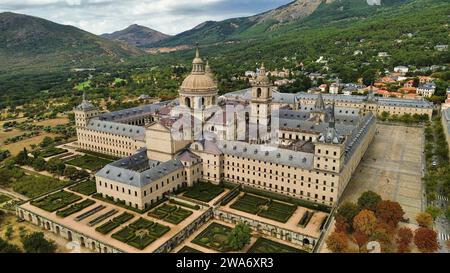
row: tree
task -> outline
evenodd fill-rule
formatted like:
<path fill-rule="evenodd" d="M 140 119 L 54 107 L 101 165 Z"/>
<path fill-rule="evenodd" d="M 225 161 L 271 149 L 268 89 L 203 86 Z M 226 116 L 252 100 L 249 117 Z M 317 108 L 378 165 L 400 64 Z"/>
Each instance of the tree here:
<path fill-rule="evenodd" d="M 433 218 L 434 219 L 435 219 L 441 215 L 442 214 L 442 210 L 440 208 L 433 206 L 429 206 L 426 208 L 426 212 L 432 216 Z"/>
<path fill-rule="evenodd" d="M 44 233 L 40 232 L 35 232 L 33 233 L 25 236 L 21 239 L 24 249 L 26 253 L 53 253 L 55 252 L 56 248 L 55 244 L 51 241 L 46 240 L 44 237 Z"/>
<path fill-rule="evenodd" d="M 418 229 L 415 232 L 414 238 L 414 242 L 417 247 L 421 252 L 426 253 L 431 253 L 436 252 L 439 248 L 439 244 L 437 240 L 437 233 L 433 230 L 426 228 L 423 227 Z"/>
<path fill-rule="evenodd" d="M 354 217 L 353 223 L 353 227 L 355 230 L 360 232 L 369 236 L 373 233 L 376 227 L 377 221 L 375 215 L 372 211 L 368 210 L 364 209 L 366 210 L 363 210 Z"/>
<path fill-rule="evenodd" d="M 361 232 L 357 231 L 353 233 L 352 237 L 354 241 L 358 246 L 359 252 L 361 252 L 363 246 L 367 244 L 369 237 L 365 234 Z"/>
<path fill-rule="evenodd" d="M 359 197 L 358 202 L 357 202 L 361 209 L 366 209 L 368 210 L 375 211 L 379 202 L 383 201 L 382 200 L 381 196 L 376 193 L 372 191 L 366 191 Z"/>
<path fill-rule="evenodd" d="M 386 200 L 387 201 L 382 201 L 378 203 L 376 211 L 376 215 L 377 219 L 395 227 L 397 226 L 399 221 L 403 219 L 404 214 L 405 214 L 400 204 L 397 202 Z"/>
<path fill-rule="evenodd" d="M 333 232 L 330 235 L 326 240 L 326 244 L 328 249 L 334 253 L 340 253 L 345 252 L 348 248 L 348 238 L 346 234 L 344 233 Z"/>
<path fill-rule="evenodd" d="M 5 237 L 9 240 L 11 240 L 13 235 L 14 229 L 13 231 L 13 227 L 10 225 L 9 225 L 6 230 L 5 233 Z"/>
<path fill-rule="evenodd" d="M 15 163 L 19 165 L 24 165 L 28 164 L 29 161 L 28 152 L 26 148 L 23 149 L 23 150 L 19 152 L 17 156 L 15 158 Z"/>
<path fill-rule="evenodd" d="M 44 148 L 48 147 L 54 143 L 54 139 L 50 137 L 46 136 L 42 141 L 40 144 L 41 147 Z"/>
<path fill-rule="evenodd" d="M 397 244 L 398 248 L 397 252 L 400 253 L 406 253 L 410 252 L 410 248 L 409 247 L 413 239 L 413 233 L 411 229 L 406 227 L 403 227 L 399 229 L 397 235 Z"/>
<path fill-rule="evenodd" d="M 335 227 L 335 232 L 341 233 L 345 233 L 349 232 L 350 226 L 347 222 L 343 216 L 339 215 L 336 216 Z"/>
<path fill-rule="evenodd" d="M 355 204 L 350 202 L 346 202 L 338 209 L 337 213 L 338 215 L 343 217 L 347 223 L 351 223 L 353 222 L 353 218 L 360 212 L 360 210 L 359 206 Z"/>
<path fill-rule="evenodd" d="M 20 249 L 15 245 L 9 243 L 1 238 L 0 239 L 0 253 L 21 253 Z"/>
<path fill-rule="evenodd" d="M 228 237 L 228 244 L 232 249 L 236 250 L 240 250 L 244 248 L 244 246 L 250 243 L 251 234 L 251 230 L 249 226 L 245 224 L 241 223 L 238 223 L 233 229 L 230 233 Z"/>
<path fill-rule="evenodd" d="M 421 213 L 420 213 L 416 216 L 416 220 L 419 225 L 419 226 L 424 227 L 428 227 L 428 228 L 432 225 L 433 221 L 433 218 L 429 213 L 423 212 Z"/>
<path fill-rule="evenodd" d="M 46 166 L 46 162 L 43 158 L 39 157 L 38 157 L 34 159 L 32 163 L 32 167 L 37 171 L 41 171 L 45 170 Z"/>

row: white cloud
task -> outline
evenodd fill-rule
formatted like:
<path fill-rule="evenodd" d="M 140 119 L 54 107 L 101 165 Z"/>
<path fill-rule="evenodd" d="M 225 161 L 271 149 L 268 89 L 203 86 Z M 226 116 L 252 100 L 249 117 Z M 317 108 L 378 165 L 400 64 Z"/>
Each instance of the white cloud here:
<path fill-rule="evenodd" d="M 11 11 L 41 17 L 58 23 L 72 25 L 96 34 L 116 31 L 135 23 L 147 26 L 169 34 L 175 34 L 189 29 L 207 20 L 221 20 L 234 17 L 251 15 L 289 2 L 291 0 L 23 0 L 19 1 L 15 0 L 0 0 L 0 11 Z"/>

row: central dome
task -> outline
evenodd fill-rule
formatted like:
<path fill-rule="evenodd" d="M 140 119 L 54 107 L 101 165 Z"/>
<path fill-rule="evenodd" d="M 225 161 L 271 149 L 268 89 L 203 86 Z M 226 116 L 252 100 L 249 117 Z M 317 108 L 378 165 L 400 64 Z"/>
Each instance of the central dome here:
<path fill-rule="evenodd" d="M 187 92 L 191 93 L 198 92 L 208 92 L 217 90 L 217 86 L 214 80 L 211 76 L 211 73 L 206 73 L 203 60 L 200 57 L 199 51 L 197 47 L 196 51 L 196 55 L 193 61 L 193 68 L 191 74 L 185 78 L 180 88 L 180 92 Z"/>
<path fill-rule="evenodd" d="M 191 74 L 184 80 L 181 86 L 181 90 L 184 91 L 209 91 L 217 89 L 217 87 L 214 81 L 209 75 L 203 74 Z"/>

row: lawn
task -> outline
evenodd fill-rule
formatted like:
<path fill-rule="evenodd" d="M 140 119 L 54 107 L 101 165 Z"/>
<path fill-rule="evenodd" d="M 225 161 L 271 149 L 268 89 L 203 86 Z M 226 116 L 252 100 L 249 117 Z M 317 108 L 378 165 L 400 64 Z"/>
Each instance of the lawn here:
<path fill-rule="evenodd" d="M 12 199 L 8 196 L 0 194 L 0 204 L 4 203 Z"/>
<path fill-rule="evenodd" d="M 42 150 L 38 152 L 37 151 L 37 155 L 44 158 L 51 157 L 57 155 L 62 154 L 67 152 L 67 150 L 59 148 L 54 147 L 50 147 Z"/>
<path fill-rule="evenodd" d="M 89 196 L 97 192 L 96 188 L 96 184 L 95 181 L 87 180 L 89 181 L 82 182 L 70 188 L 70 190 L 77 192 L 81 194 Z"/>
<path fill-rule="evenodd" d="M 288 204 L 268 199 L 254 195 L 246 194 L 240 198 L 229 207 L 231 208 L 256 215 L 283 223 L 287 222 L 292 215 L 295 211 L 297 207 L 296 205 Z"/>
<path fill-rule="evenodd" d="M 273 241 L 262 237 L 260 237 L 249 250 L 248 253 L 307 253 L 307 252 L 290 246 Z"/>
<path fill-rule="evenodd" d="M 65 207 L 81 199 L 81 197 L 75 194 L 65 191 L 59 191 L 59 192 L 52 194 L 40 199 L 32 201 L 31 204 L 37 207 L 47 211 L 49 212 L 53 212 L 60 209 Z"/>
<path fill-rule="evenodd" d="M 212 223 L 195 238 L 192 243 L 208 248 L 216 250 L 220 252 L 226 252 L 230 250 L 228 243 L 228 236 L 232 229 L 230 227 L 219 224 L 214 222 Z"/>
<path fill-rule="evenodd" d="M 184 194 L 186 197 L 205 202 L 209 202 L 223 192 L 225 190 L 220 186 L 218 186 L 211 183 L 207 183 L 201 182 L 196 184 L 192 187 L 188 189 L 187 190 Z"/>
<path fill-rule="evenodd" d="M 164 220 L 165 221 L 174 224 L 178 224 L 180 223 L 192 214 L 192 211 L 173 205 L 169 205 L 165 203 L 164 204 L 160 206 L 148 213 L 149 216 Z"/>
<path fill-rule="evenodd" d="M 95 201 L 88 199 L 87 199 L 83 201 L 72 205 L 68 207 L 65 209 L 61 210 L 56 213 L 57 215 L 64 218 L 82 210 L 96 203 L 95 202 Z"/>
<path fill-rule="evenodd" d="M 97 157 L 90 155 L 85 155 L 73 159 L 66 162 L 67 164 L 94 171 L 98 170 L 102 168 L 113 161 L 108 159 Z"/>
<path fill-rule="evenodd" d="M 129 244 L 129 245 L 141 250 L 146 248 L 150 244 L 159 238 L 170 230 L 170 228 L 166 226 L 147 220 L 142 217 L 128 226 L 123 228 L 117 232 L 112 235 L 112 237 L 122 242 Z"/>
<path fill-rule="evenodd" d="M 64 186 L 68 183 L 68 181 L 64 181 L 34 173 L 26 172 L 26 175 L 24 175 L 19 178 L 11 183 L 11 186 L 14 191 L 30 198 L 33 198 Z"/>

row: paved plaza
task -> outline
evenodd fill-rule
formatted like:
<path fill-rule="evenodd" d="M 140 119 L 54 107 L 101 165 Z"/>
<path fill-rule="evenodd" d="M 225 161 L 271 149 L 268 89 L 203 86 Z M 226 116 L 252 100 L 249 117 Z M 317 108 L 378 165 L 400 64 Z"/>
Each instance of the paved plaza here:
<path fill-rule="evenodd" d="M 415 218 L 418 213 L 422 211 L 422 184 L 421 180 L 422 174 L 423 142 L 424 132 L 423 128 L 401 126 L 385 125 L 377 124 L 377 134 L 360 164 L 354 174 L 342 197 L 341 202 L 350 201 L 355 202 L 360 195 L 367 190 L 371 190 L 381 195 L 383 199 L 386 199 L 399 202 L 405 211 L 405 218 L 409 218 L 411 223 L 415 223 Z"/>

